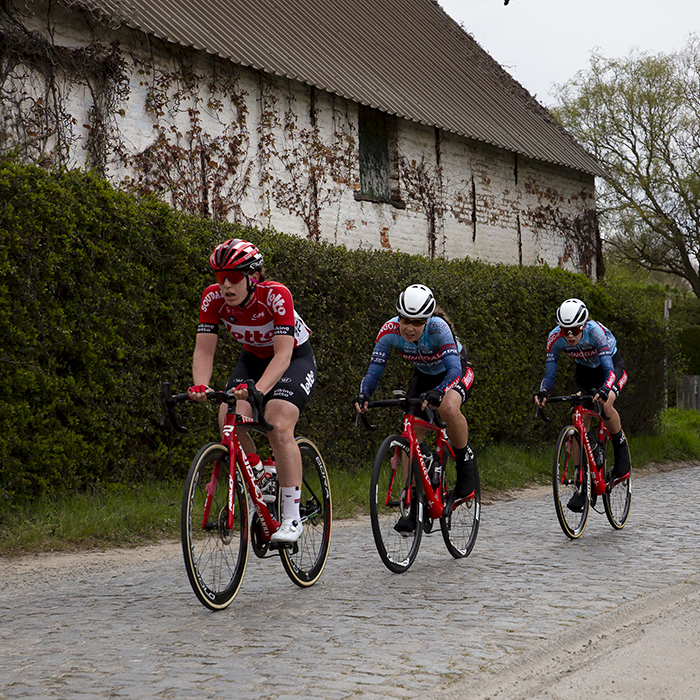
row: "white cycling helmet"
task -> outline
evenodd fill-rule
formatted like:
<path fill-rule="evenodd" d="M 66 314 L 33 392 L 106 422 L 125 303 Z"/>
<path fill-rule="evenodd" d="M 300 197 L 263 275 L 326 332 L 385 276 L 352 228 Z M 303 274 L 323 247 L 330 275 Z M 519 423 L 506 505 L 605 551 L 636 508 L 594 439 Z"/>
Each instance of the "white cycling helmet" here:
<path fill-rule="evenodd" d="M 424 285 L 420 284 L 414 284 L 406 288 L 400 295 L 396 307 L 397 312 L 401 316 L 412 319 L 427 319 L 431 317 L 434 312 L 437 305 L 433 295 L 430 289 Z"/>
<path fill-rule="evenodd" d="M 556 312 L 556 318 L 560 327 L 568 328 L 572 327 L 581 326 L 585 324 L 589 317 L 589 313 L 585 304 L 580 300 L 576 298 L 572 298 L 563 302 Z"/>

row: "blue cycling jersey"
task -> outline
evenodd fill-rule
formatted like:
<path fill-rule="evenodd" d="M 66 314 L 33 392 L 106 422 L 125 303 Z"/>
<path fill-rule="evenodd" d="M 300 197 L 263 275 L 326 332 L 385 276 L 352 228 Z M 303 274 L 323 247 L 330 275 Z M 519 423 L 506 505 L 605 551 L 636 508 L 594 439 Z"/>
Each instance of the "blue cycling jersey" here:
<path fill-rule="evenodd" d="M 382 375 L 392 348 L 396 348 L 400 356 L 412 364 L 418 371 L 430 375 L 437 375 L 446 372 L 445 376 L 436 388 L 443 391 L 461 377 L 461 361 L 460 354 L 462 346 L 445 320 L 437 316 L 432 316 L 428 321 L 417 343 L 405 341 L 400 333 L 398 315 L 384 324 L 377 336 L 368 371 L 361 383 L 360 393 L 371 397 Z"/>
<path fill-rule="evenodd" d="M 575 362 L 591 368 L 602 366 L 605 380 L 603 384 L 611 388 L 615 380 L 615 372 L 612 358 L 617 350 L 616 340 L 612 333 L 600 323 L 590 320 L 586 324 L 581 338 L 578 343 L 572 346 L 567 343 L 559 326 L 555 327 L 548 336 L 545 372 L 545 376 L 541 383 L 540 390 L 550 392 L 554 386 L 559 355 L 562 350 L 568 354 Z"/>

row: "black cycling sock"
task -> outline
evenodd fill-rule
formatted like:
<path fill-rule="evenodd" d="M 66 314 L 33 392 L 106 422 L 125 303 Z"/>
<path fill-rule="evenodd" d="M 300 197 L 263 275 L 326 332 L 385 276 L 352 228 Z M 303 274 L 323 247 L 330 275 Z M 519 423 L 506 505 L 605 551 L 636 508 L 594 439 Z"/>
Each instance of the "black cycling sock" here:
<path fill-rule="evenodd" d="M 464 445 L 466 446 L 462 448 L 455 448 L 454 451 L 456 464 L 458 473 L 462 471 L 467 460 L 467 453 L 468 445 Z"/>
<path fill-rule="evenodd" d="M 620 446 L 623 440 L 623 434 L 622 430 L 621 430 L 614 434 L 610 434 L 611 439 L 613 447 L 613 452 L 616 463 L 619 457 Z"/>
<path fill-rule="evenodd" d="M 457 475 L 459 480 L 465 479 L 472 469 L 475 463 L 475 455 L 468 443 L 464 448 L 454 449 Z"/>

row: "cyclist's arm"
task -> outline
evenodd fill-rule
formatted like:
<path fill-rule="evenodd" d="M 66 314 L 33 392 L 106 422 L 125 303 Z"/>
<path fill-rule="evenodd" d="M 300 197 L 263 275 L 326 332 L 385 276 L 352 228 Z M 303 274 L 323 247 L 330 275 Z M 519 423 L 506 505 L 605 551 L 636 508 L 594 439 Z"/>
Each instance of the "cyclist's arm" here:
<path fill-rule="evenodd" d="M 218 341 L 218 335 L 215 333 L 197 333 L 196 338 L 192 364 L 192 374 L 194 386 L 203 385 L 208 385 L 213 373 L 213 365 L 215 353 Z M 192 393 L 191 398 L 197 401 L 204 401 L 206 398 L 204 392 L 199 393 Z"/>
<path fill-rule="evenodd" d="M 256 387 L 264 395 L 270 392 L 283 376 L 290 364 L 295 344 L 295 340 L 293 335 L 281 335 L 279 334 L 274 336 L 273 344 L 274 348 L 274 355 L 258 382 L 256 382 Z"/>

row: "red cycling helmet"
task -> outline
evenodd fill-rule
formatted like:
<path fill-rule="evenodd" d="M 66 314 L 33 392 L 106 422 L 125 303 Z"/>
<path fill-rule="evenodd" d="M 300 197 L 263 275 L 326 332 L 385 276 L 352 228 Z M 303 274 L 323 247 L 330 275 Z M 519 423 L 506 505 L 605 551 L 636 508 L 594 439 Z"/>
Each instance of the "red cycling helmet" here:
<path fill-rule="evenodd" d="M 230 239 L 217 246 L 211 255 L 209 260 L 211 268 L 216 272 L 230 270 L 236 270 L 245 274 L 250 274 L 261 269 L 264 263 L 263 257 L 256 246 L 250 243 L 241 239 Z"/>

